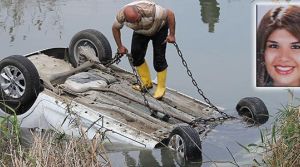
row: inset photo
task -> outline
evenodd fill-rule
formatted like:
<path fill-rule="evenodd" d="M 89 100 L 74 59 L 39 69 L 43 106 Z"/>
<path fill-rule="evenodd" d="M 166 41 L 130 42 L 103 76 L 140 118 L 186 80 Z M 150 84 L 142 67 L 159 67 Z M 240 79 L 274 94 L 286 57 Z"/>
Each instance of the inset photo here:
<path fill-rule="evenodd" d="M 294 4 L 290 3 L 286 4 L 274 3 L 270 3 L 266 4 L 257 4 L 256 7 L 256 87 L 300 87 L 300 4 Z"/>

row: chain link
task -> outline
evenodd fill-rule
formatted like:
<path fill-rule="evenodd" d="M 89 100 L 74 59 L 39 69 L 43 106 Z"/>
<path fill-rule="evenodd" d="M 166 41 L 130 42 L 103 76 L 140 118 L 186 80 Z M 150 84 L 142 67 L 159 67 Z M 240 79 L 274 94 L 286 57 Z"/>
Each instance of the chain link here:
<path fill-rule="evenodd" d="M 191 71 L 188 66 L 179 47 L 176 42 L 174 43 L 173 43 L 177 51 L 179 56 L 181 59 L 183 65 L 186 69 L 188 75 L 191 79 L 192 80 L 192 84 L 196 87 L 198 93 L 202 96 L 205 101 L 209 106 L 209 107 L 213 109 L 222 115 L 221 117 L 213 118 L 196 118 L 193 122 L 192 120 L 191 124 L 200 123 L 205 123 L 209 122 L 220 121 L 225 120 L 231 118 L 236 118 L 232 116 L 231 116 L 220 110 L 213 104 L 211 102 L 204 94 L 204 92 L 199 88 L 198 84 L 194 78 Z"/>
<path fill-rule="evenodd" d="M 133 59 L 131 54 L 127 54 L 128 59 L 134 75 L 136 77 L 137 83 L 140 87 L 142 89 L 143 89 L 142 84 L 142 83 L 139 76 L 138 75 L 137 71 L 133 64 Z M 157 114 L 157 112 L 153 110 L 152 110 L 146 97 L 147 90 L 141 90 L 140 92 L 144 99 L 144 103 L 145 105 L 149 110 L 151 114 L 151 115 L 156 116 Z"/>
<path fill-rule="evenodd" d="M 104 64 L 105 67 L 109 67 L 110 65 L 115 64 L 113 63 L 119 64 L 121 60 L 122 54 L 116 53 L 113 59 L 109 61 L 109 62 Z"/>
<path fill-rule="evenodd" d="M 223 121 L 227 119 L 232 119 L 236 117 L 231 116 L 220 110 L 213 104 L 211 102 L 204 94 L 204 92 L 199 88 L 198 84 L 194 78 L 192 73 L 190 69 L 189 70 L 188 65 L 184 58 L 182 53 L 177 44 L 178 43 L 174 43 L 174 47 L 175 46 L 179 56 L 181 59 L 183 65 L 186 69 L 186 71 L 188 75 L 191 79 L 192 80 L 192 84 L 196 87 L 198 93 L 202 96 L 204 100 L 209 106 L 211 108 L 221 114 L 221 116 L 220 117 L 202 118 L 197 118 L 191 122 L 189 123 L 192 125 L 196 126 L 198 123 L 207 124 L 208 122 Z M 142 83 L 134 66 L 133 65 L 133 59 L 131 54 L 126 54 L 128 58 L 131 67 L 134 75 L 136 77 L 137 83 L 142 89 Z M 152 115 L 156 116 L 157 112 L 153 110 L 152 110 L 146 97 L 147 90 L 143 91 L 140 91 L 142 96 L 143 96 L 145 106 L 148 108 Z M 103 66 L 107 67 L 115 63 L 118 64 L 121 60 L 122 54 L 116 53 L 114 58 Z"/>
<path fill-rule="evenodd" d="M 137 83 L 142 89 L 142 83 L 134 66 L 133 65 L 133 59 L 131 54 L 126 54 L 128 58 L 130 65 L 133 71 L 134 76 L 136 77 Z M 111 65 L 115 63 L 117 64 L 122 60 L 120 59 L 123 55 L 119 53 L 116 53 L 114 58 L 110 61 L 108 63 L 104 64 L 105 67 L 109 67 Z M 143 96 L 144 100 L 144 103 L 147 108 L 148 108 L 152 115 L 157 115 L 156 111 L 152 110 L 146 97 L 146 95 L 147 91 L 140 91 L 142 96 Z"/>

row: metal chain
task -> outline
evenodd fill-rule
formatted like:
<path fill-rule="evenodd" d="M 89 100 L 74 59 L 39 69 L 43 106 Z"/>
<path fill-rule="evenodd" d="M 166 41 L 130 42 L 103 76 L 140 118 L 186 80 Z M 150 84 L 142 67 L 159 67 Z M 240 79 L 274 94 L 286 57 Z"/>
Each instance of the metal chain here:
<path fill-rule="evenodd" d="M 176 42 L 174 45 L 182 61 L 182 63 L 186 69 L 188 75 L 192 80 L 193 85 L 197 88 L 198 93 L 202 96 L 205 101 L 209 106 L 211 108 L 212 108 L 222 115 L 223 116 L 219 117 L 213 118 L 215 117 L 209 118 L 197 118 L 190 123 L 190 124 L 195 125 L 198 123 L 206 124 L 208 122 L 223 121 L 223 120 L 235 118 L 235 117 L 229 115 L 224 112 L 219 110 L 216 106 L 211 103 L 209 99 L 205 96 L 203 91 L 199 88 L 197 83 L 192 74 L 192 73 L 188 67 L 187 63 L 183 57 L 183 55 Z M 142 89 L 142 83 L 134 66 L 133 65 L 133 59 L 131 54 L 126 54 L 130 63 L 133 73 L 136 78 L 138 86 L 139 85 Z M 118 64 L 121 60 L 122 54 L 116 53 L 114 58 L 103 66 L 107 67 L 115 63 Z M 144 99 L 144 103 L 147 108 L 148 108 L 152 115 L 157 115 L 156 111 L 152 110 L 146 97 L 146 95 L 147 91 L 141 91 L 141 95 L 142 95 Z"/>
<path fill-rule="evenodd" d="M 126 54 L 130 63 L 130 65 L 136 78 L 137 82 L 137 83 L 140 87 L 141 88 L 142 88 L 142 84 L 140 83 L 142 83 L 140 79 L 134 66 L 133 65 L 133 59 L 131 54 Z M 116 53 L 114 58 L 103 66 L 107 67 L 115 63 L 117 64 L 122 60 L 120 59 L 123 55 L 119 53 Z M 156 116 L 156 112 L 152 110 L 146 97 L 146 95 L 147 91 L 141 91 L 141 95 L 143 96 L 144 100 L 145 106 L 150 110 L 151 114 L 155 114 Z"/>
<path fill-rule="evenodd" d="M 137 83 L 140 87 L 142 89 L 143 89 L 142 84 L 142 83 L 139 77 L 136 69 L 133 65 L 133 59 L 131 54 L 127 54 L 128 59 L 134 75 L 136 77 Z M 151 113 L 151 115 L 156 116 L 157 114 L 157 112 L 153 110 L 152 110 L 146 97 L 147 90 L 145 91 L 141 90 L 140 92 L 144 99 L 144 103 L 147 108 L 148 108 Z"/>
<path fill-rule="evenodd" d="M 107 63 L 104 64 L 105 67 L 109 67 L 110 65 L 115 64 L 113 63 L 119 64 L 121 60 L 122 54 L 116 53 L 114 58 Z"/>
<path fill-rule="evenodd" d="M 133 65 L 133 60 L 132 55 L 127 53 L 128 54 L 126 54 L 130 63 L 130 65 L 136 78 L 138 86 L 139 85 L 142 89 L 142 83 L 134 66 Z M 105 67 L 109 67 L 110 65 L 115 64 L 113 63 L 119 64 L 121 60 L 121 57 L 124 55 L 117 52 L 112 60 L 108 61 L 107 63 L 103 64 Z M 140 91 L 142 96 L 143 96 L 144 100 L 144 103 L 147 108 L 148 108 L 151 113 L 151 115 L 156 116 L 157 114 L 157 112 L 153 110 L 152 110 L 146 97 L 146 93 L 149 91 Z"/>
<path fill-rule="evenodd" d="M 218 112 L 222 115 L 221 117 L 213 118 L 209 118 L 203 119 L 205 118 L 199 118 L 195 119 L 192 123 L 202 123 L 218 121 L 225 120 L 231 118 L 236 118 L 234 117 L 229 115 L 222 111 L 221 111 L 213 104 L 211 102 L 204 94 L 204 93 L 199 87 L 196 81 L 193 76 L 191 71 L 188 66 L 187 63 L 184 58 L 183 55 L 176 42 L 174 43 L 173 43 L 178 53 L 178 54 L 182 61 L 183 66 L 185 67 L 188 75 L 191 79 L 192 80 L 192 84 L 196 87 L 198 93 L 202 96 L 205 101 L 209 106 L 209 107 L 214 109 L 214 110 Z"/>

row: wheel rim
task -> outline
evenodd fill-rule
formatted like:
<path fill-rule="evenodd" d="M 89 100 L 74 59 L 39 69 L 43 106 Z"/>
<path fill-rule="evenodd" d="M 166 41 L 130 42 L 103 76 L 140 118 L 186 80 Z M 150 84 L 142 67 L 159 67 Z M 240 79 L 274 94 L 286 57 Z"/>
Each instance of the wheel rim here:
<path fill-rule="evenodd" d="M 77 41 L 74 46 L 74 57 L 78 65 L 80 65 L 87 61 L 87 59 L 83 56 L 81 55 L 82 53 L 80 49 L 83 49 L 96 57 L 97 57 L 98 53 L 96 47 L 93 42 L 88 39 L 81 39 Z"/>
<path fill-rule="evenodd" d="M 183 158 L 184 158 L 185 154 L 184 149 L 185 151 L 185 148 L 184 141 L 182 137 L 176 134 L 174 135 L 170 138 L 170 141 L 168 145 L 169 147 L 170 148 L 174 150 Z"/>
<path fill-rule="evenodd" d="M 20 98 L 25 92 L 26 85 L 26 81 L 24 76 L 23 74 L 17 67 L 13 66 L 6 66 L 1 70 L 0 74 L 1 88 L 6 95 L 13 98 Z"/>

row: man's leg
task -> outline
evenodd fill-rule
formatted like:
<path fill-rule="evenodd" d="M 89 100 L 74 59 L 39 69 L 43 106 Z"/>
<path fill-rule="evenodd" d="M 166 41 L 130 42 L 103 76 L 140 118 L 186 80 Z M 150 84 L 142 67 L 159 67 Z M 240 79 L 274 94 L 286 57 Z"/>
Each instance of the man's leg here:
<path fill-rule="evenodd" d="M 167 62 L 165 57 L 166 49 L 166 45 L 168 44 L 164 43 L 168 33 L 168 27 L 166 24 L 161 30 L 152 37 L 153 46 L 154 58 L 154 67 L 157 72 L 157 87 L 153 96 L 153 97 L 157 99 L 161 99 L 164 96 L 166 88 L 167 66 L 168 68 Z"/>
<path fill-rule="evenodd" d="M 145 88 L 147 89 L 152 88 L 152 84 L 150 72 L 147 64 L 144 58 L 146 54 L 147 48 L 150 38 L 146 36 L 138 34 L 134 32 L 132 38 L 131 53 L 133 57 L 133 65 L 136 66 L 137 70 L 138 73 L 141 79 L 142 88 L 138 85 L 133 85 L 133 89 L 141 91 L 139 90 L 141 90 Z"/>

